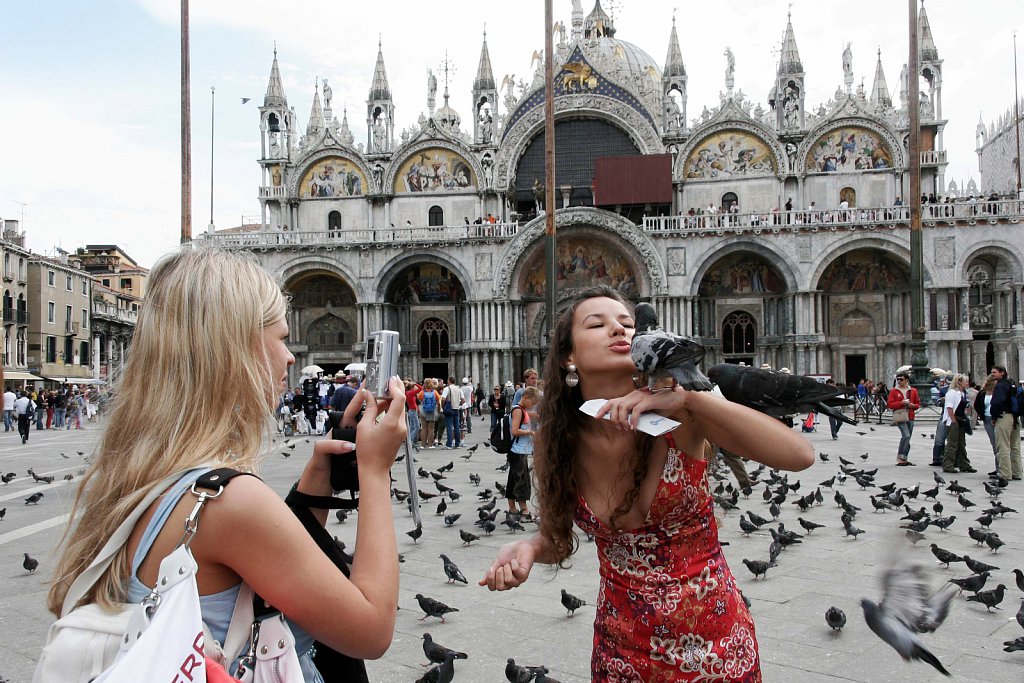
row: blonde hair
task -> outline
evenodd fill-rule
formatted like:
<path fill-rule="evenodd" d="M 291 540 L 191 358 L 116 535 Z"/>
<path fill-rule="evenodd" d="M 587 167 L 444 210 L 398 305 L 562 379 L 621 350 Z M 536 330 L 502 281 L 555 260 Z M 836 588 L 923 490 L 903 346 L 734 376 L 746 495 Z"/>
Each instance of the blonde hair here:
<path fill-rule="evenodd" d="M 249 471 L 256 471 L 267 437 L 279 380 L 273 375 L 262 329 L 285 318 L 288 304 L 278 284 L 250 257 L 214 249 L 186 246 L 160 259 L 151 271 L 123 375 L 116 382 L 112 409 L 92 463 L 79 487 L 62 543 L 66 541 L 48 594 L 48 608 L 58 616 L 71 583 L 89 565 L 116 529 L 155 485 L 173 474 L 208 463 Z M 110 609 L 125 599 L 131 561 L 123 547 L 110 567 L 82 601 Z"/>
<path fill-rule="evenodd" d="M 531 401 L 531 404 L 535 404 L 540 397 L 540 391 L 535 387 L 531 386 L 524 389 L 520 399 L 521 400 L 525 399 Z"/>
<path fill-rule="evenodd" d="M 967 374 L 958 374 L 954 375 L 950 383 L 951 387 L 959 391 L 959 386 L 962 381 L 965 382 L 969 381 Z"/>

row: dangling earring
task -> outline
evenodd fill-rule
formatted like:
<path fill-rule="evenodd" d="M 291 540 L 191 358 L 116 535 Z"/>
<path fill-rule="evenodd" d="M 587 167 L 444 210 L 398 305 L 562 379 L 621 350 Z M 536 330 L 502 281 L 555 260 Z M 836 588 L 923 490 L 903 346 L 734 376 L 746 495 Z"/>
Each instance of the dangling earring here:
<path fill-rule="evenodd" d="M 579 382 L 579 377 L 577 373 L 576 365 L 569 363 L 566 368 L 568 373 L 565 378 L 565 385 L 571 388 L 577 386 Z"/>

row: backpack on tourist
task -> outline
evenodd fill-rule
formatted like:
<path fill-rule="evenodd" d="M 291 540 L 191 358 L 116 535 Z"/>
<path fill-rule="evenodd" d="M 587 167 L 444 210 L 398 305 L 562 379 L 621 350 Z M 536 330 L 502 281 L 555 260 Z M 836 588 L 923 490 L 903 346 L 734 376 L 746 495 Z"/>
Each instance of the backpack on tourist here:
<path fill-rule="evenodd" d="M 511 411 L 500 418 L 495 424 L 490 433 L 490 444 L 493 450 L 500 454 L 505 454 L 509 453 L 513 444 L 518 437 L 513 437 L 511 433 L 512 416 L 515 409 L 521 409 L 518 404 L 513 406 Z"/>

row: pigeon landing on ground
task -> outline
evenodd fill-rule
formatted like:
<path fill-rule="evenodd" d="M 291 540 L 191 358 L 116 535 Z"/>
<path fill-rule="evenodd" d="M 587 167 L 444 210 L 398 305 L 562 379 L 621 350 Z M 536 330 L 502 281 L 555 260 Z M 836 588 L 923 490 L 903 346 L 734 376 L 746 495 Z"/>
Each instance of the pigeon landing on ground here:
<path fill-rule="evenodd" d="M 444 615 L 449 613 L 458 612 L 459 610 L 451 607 L 435 599 L 418 594 L 414 596 L 425 615 L 419 619 L 421 621 L 428 617 L 435 617 L 440 618 L 443 624 L 445 621 Z"/>
<path fill-rule="evenodd" d="M 648 379 L 648 388 L 653 389 L 660 380 L 670 377 L 686 390 L 703 391 L 711 391 L 713 387 L 710 381 L 696 368 L 705 355 L 704 347 L 689 339 L 662 330 L 658 324 L 657 314 L 653 306 L 645 302 L 640 302 L 635 309 L 635 331 L 630 347 L 631 357 L 638 371 L 646 375 Z"/>
<path fill-rule="evenodd" d="M 587 604 L 585 601 L 569 593 L 563 588 L 561 591 L 561 605 L 567 609 L 567 616 L 570 617 L 574 616 L 574 612 L 578 609 Z"/>
<path fill-rule="evenodd" d="M 857 422 L 834 408 L 854 403 L 852 399 L 842 398 L 842 390 L 818 382 L 813 378 L 746 366 L 725 363 L 716 365 L 710 368 L 708 375 L 719 387 L 726 398 L 774 417 L 782 417 L 800 412 L 815 411 L 849 424 Z"/>
<path fill-rule="evenodd" d="M 840 609 L 834 606 L 830 606 L 825 615 L 826 624 L 832 629 L 833 633 L 839 633 L 846 624 L 847 619 L 845 613 Z"/>
<path fill-rule="evenodd" d="M 423 651 L 430 663 L 438 664 L 443 663 L 446 657 L 450 652 L 456 659 L 468 659 L 468 655 L 465 653 L 454 651 L 438 643 L 434 642 L 430 633 L 424 633 L 422 637 L 423 641 Z"/>
<path fill-rule="evenodd" d="M 23 568 L 30 573 L 34 573 L 37 568 L 39 564 L 38 560 L 32 557 L 28 553 L 24 553 Z"/>
<path fill-rule="evenodd" d="M 926 662 L 945 675 L 950 675 L 935 655 L 930 652 L 917 634 L 933 632 L 942 624 L 948 614 L 953 594 L 952 589 L 942 589 L 932 593 L 929 586 L 927 570 L 922 563 L 908 563 L 888 568 L 883 577 L 883 599 L 878 605 L 867 599 L 862 599 L 861 604 L 867 624 L 872 631 L 895 650 L 906 661 L 918 659 Z"/>
<path fill-rule="evenodd" d="M 25 505 L 32 504 L 37 504 L 42 499 L 44 494 L 41 492 L 36 492 L 25 499 Z"/>

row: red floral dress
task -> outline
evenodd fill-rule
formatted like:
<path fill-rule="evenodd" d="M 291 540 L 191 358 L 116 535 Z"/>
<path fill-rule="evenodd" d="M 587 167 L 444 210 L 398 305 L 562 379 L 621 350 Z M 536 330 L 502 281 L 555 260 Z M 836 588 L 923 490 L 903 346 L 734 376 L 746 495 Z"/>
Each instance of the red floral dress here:
<path fill-rule="evenodd" d="M 576 512 L 577 526 L 596 537 L 601 574 L 592 657 L 592 680 L 609 682 L 716 681 L 759 683 L 762 679 L 753 621 L 722 553 L 703 461 L 684 456 L 670 440 L 667 461 L 646 521 L 638 530 L 614 531 L 601 522 L 580 496 Z"/>

